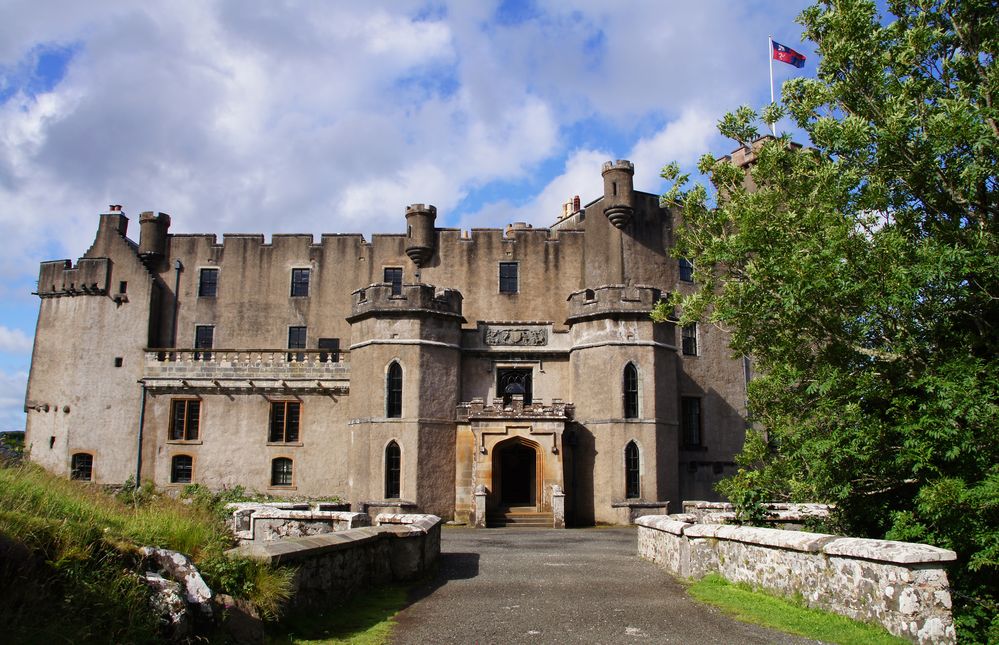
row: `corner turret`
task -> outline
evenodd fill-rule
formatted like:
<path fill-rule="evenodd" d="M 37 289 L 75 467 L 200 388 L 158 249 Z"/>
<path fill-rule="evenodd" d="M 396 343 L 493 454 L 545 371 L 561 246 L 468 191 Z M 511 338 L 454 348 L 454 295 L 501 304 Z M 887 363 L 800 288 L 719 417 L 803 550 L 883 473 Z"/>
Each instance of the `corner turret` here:
<path fill-rule="evenodd" d="M 140 228 L 139 255 L 148 266 L 154 267 L 166 257 L 168 234 L 171 219 L 168 214 L 162 213 L 155 213 L 148 211 L 140 214 L 139 222 Z"/>
<path fill-rule="evenodd" d="M 634 210 L 633 185 L 634 165 L 629 160 L 619 160 L 615 162 L 610 161 L 603 163 L 602 174 L 604 181 L 604 213 L 612 224 L 619 229 L 624 229 L 631 220 Z"/>
<path fill-rule="evenodd" d="M 433 255 L 435 248 L 435 230 L 434 225 L 437 211 L 435 205 L 413 204 L 406 208 L 407 232 L 407 240 L 406 253 L 419 269 L 427 263 Z"/>

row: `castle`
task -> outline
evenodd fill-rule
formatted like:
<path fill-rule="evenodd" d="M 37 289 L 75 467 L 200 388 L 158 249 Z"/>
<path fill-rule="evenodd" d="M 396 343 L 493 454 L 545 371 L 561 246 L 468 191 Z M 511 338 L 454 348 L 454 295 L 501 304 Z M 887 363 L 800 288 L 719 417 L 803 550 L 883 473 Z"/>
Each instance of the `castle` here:
<path fill-rule="evenodd" d="M 119 484 L 133 477 L 166 489 L 196 482 L 213 488 L 237 485 L 281 495 L 340 496 L 358 510 L 420 511 L 475 524 L 561 512 L 570 524 L 626 523 L 641 515 L 679 509 L 681 499 L 717 499 L 712 485 L 731 471 L 745 435 L 748 361 L 732 356 L 725 333 L 711 326 L 652 322 L 649 311 L 668 291 L 693 289 L 690 263 L 670 257 L 675 219 L 655 195 L 633 190 L 633 164 L 620 161 L 603 164 L 604 195 L 583 206 L 571 203 L 547 230 L 516 223 L 504 230 L 435 228 L 436 208 L 418 203 L 405 209 L 405 235 L 323 235 L 317 244 L 311 235 L 223 235 L 171 234 L 168 214 L 142 212 L 138 245 L 127 237 L 128 220 L 117 205 L 101 216 L 94 243 L 74 266 L 69 260 L 42 262 L 37 289 L 40 308 L 25 406 L 29 457 L 54 472 L 99 483 Z"/>

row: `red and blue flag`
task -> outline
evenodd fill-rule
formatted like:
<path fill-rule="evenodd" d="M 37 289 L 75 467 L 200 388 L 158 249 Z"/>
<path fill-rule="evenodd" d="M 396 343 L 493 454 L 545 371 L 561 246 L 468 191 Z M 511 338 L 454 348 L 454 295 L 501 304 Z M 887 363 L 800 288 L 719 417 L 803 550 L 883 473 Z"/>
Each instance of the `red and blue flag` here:
<path fill-rule="evenodd" d="M 803 68 L 805 63 L 806 57 L 798 52 L 790 48 L 775 41 L 771 41 L 772 45 L 772 58 L 779 61 L 792 65 L 798 68 Z"/>

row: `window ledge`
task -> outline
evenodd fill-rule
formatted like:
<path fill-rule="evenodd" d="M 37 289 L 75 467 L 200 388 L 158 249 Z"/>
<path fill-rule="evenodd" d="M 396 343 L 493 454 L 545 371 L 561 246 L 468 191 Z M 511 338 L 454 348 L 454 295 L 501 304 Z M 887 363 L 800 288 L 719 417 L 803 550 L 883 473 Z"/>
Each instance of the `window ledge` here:
<path fill-rule="evenodd" d="M 169 482 L 168 481 L 167 486 L 176 487 L 181 487 L 191 485 L 195 483 L 197 483 L 193 481 L 189 481 L 191 482 Z"/>
<path fill-rule="evenodd" d="M 275 485 L 270 485 L 266 488 L 269 490 L 297 490 L 297 486 Z"/>
<path fill-rule="evenodd" d="M 285 447 L 302 447 L 304 444 L 301 442 L 267 442 L 266 446 Z"/>
<path fill-rule="evenodd" d="M 202 445 L 204 440 L 167 440 L 166 444 L 177 445 Z"/>

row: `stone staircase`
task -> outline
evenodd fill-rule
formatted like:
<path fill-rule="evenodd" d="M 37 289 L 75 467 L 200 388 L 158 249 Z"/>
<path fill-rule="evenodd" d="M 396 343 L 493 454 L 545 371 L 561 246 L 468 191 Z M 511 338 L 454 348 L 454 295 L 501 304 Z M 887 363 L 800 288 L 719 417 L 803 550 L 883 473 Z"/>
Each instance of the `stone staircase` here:
<path fill-rule="evenodd" d="M 520 507 L 513 506 L 498 508 L 487 513 L 487 526 L 491 528 L 500 528 L 504 527 L 513 528 L 553 528 L 553 514 L 549 512 L 538 512 L 534 506 L 526 506 Z"/>

